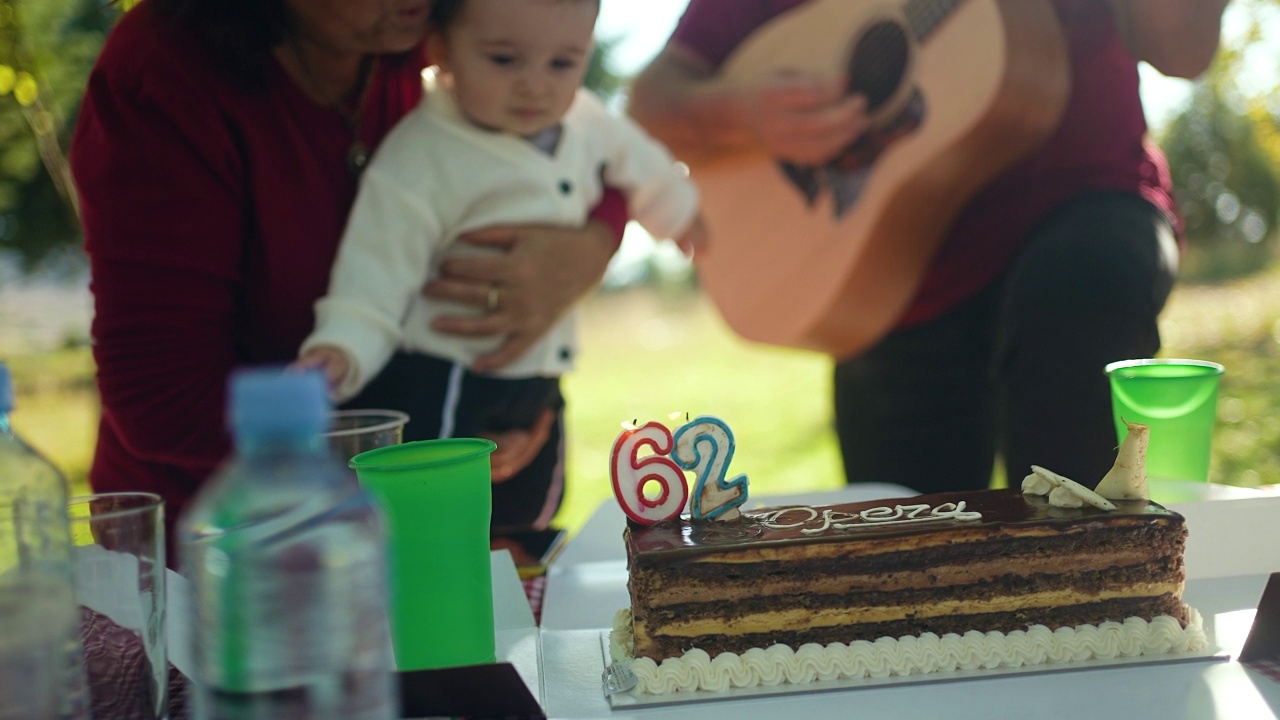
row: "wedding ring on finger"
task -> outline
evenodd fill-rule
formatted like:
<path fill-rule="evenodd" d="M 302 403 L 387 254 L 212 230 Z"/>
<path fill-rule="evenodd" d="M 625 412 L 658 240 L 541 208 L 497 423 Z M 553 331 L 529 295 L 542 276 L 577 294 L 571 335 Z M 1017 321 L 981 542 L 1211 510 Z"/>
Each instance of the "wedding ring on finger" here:
<path fill-rule="evenodd" d="M 486 304 L 486 310 L 491 313 L 496 311 L 498 309 L 500 297 L 500 290 L 497 285 L 491 285 L 488 289 Z"/>

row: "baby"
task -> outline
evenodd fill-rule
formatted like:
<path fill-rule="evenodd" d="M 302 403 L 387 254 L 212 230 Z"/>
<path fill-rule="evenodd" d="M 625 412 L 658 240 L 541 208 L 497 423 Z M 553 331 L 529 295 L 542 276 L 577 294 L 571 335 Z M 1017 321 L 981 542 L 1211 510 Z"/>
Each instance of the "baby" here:
<path fill-rule="evenodd" d="M 436 66 L 424 73 L 424 100 L 385 139 L 366 171 L 335 263 L 328 294 L 316 304 L 317 326 L 303 344 L 298 365 L 322 367 L 339 401 L 353 397 L 396 356 L 422 392 L 380 403 L 407 411 L 412 419 L 404 437 L 492 436 L 515 429 L 527 429 L 562 410 L 558 376 L 571 369 L 577 349 L 574 315 L 569 313 L 519 359 L 492 373 L 473 373 L 469 368 L 476 358 L 495 348 L 502 339 L 449 336 L 430 329 L 434 317 L 476 310 L 424 298 L 419 291 L 447 256 L 483 250 L 456 242 L 459 235 L 488 226 L 538 224 L 581 227 L 607 185 L 625 194 L 631 216 L 657 238 L 674 238 L 686 248 L 698 243 L 701 231 L 696 192 L 681 165 L 629 119 L 611 113 L 580 85 L 589 63 L 599 0 L 436 0 L 427 49 Z M 534 487 L 515 504 L 544 504 L 536 519 L 522 516 L 513 526 L 539 525 L 549 518 L 545 500 L 559 501 L 560 464 L 557 447 L 544 447 L 545 461 L 536 460 L 508 482 Z M 494 527 L 506 524 L 495 492 Z M 491 290 L 489 311 L 501 300 Z M 559 426 L 547 445 L 558 445 Z"/>

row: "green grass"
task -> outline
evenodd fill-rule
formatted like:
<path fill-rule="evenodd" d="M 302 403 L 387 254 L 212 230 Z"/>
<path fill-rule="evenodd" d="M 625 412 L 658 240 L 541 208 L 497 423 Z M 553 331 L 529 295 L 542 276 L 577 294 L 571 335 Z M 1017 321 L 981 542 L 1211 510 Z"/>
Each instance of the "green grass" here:
<path fill-rule="evenodd" d="M 583 353 L 578 370 L 565 380 L 569 426 L 568 485 L 565 504 L 556 522 L 576 532 L 601 502 L 613 502 L 608 476 L 608 454 L 623 421 L 670 420 L 671 413 L 710 414 L 722 417 L 736 433 L 737 449 L 732 470 L 749 474 L 754 496 L 836 488 L 843 481 L 830 408 L 830 361 L 816 354 L 750 344 L 731 333 L 701 295 L 687 290 L 638 290 L 600 293 L 583 306 Z M 1253 277 L 1217 286 L 1183 285 L 1176 289 L 1161 323 L 1166 345 L 1161 355 L 1211 359 L 1225 364 L 1211 475 L 1216 482 L 1253 487 L 1280 481 L 1280 386 L 1273 381 L 1280 369 L 1280 267 Z M 80 492 L 92 455 L 99 410 L 91 379 L 92 364 L 87 347 L 8 357 L 19 389 L 14 427 L 66 472 Z"/>
<path fill-rule="evenodd" d="M 599 295 L 584 307 L 584 355 L 578 371 L 566 378 L 570 431 L 568 496 L 558 521 L 575 530 L 602 501 L 613 501 L 608 479 L 608 452 L 624 420 L 666 419 L 671 411 L 714 414 L 724 418 L 736 434 L 735 470 L 748 473 L 755 496 L 835 488 L 843 482 L 830 405 L 831 361 L 814 354 L 749 344 L 732 334 L 702 296 L 689 292 L 663 295 L 641 290 Z M 1211 473 L 1213 482 L 1250 487 L 1280 482 L 1280 391 L 1274 380 L 1280 370 L 1280 270 L 1280 265 L 1256 276 L 1219 285 L 1179 285 L 1161 318 L 1164 357 L 1191 357 L 1219 361 L 1228 368 L 1221 385 Z M 998 467 L 992 484 L 1002 486 L 1006 477 Z"/>
<path fill-rule="evenodd" d="M 12 417 L 14 430 L 62 470 L 71 482 L 71 495 L 88 493 L 87 475 L 96 439 L 100 408 L 93 380 L 94 367 L 89 348 L 83 346 L 47 352 L 4 357 L 9 365 L 14 379 L 16 398 Z"/>
<path fill-rule="evenodd" d="M 569 433 L 567 497 L 557 522 L 576 530 L 602 501 L 612 501 L 608 462 L 610 450 L 623 422 L 657 420 L 672 426 L 683 420 L 684 413 L 721 416 L 735 433 L 736 449 L 731 472 L 747 472 L 754 496 L 833 488 L 843 483 L 828 398 L 830 394 L 830 361 L 816 354 L 750 344 L 733 335 L 700 295 L 685 290 L 663 295 L 643 290 L 599 294 L 583 309 L 583 350 L 578 369 L 565 379 Z"/>
<path fill-rule="evenodd" d="M 1280 265 L 1258 275 L 1219 285 L 1186 286 L 1175 290 L 1161 324 L 1166 357 L 1193 357 L 1221 362 L 1226 368 L 1220 392 L 1210 476 L 1214 482 L 1250 487 L 1280 483 L 1280 457 L 1274 450 L 1280 446 L 1280 385 L 1275 382 L 1280 373 Z"/>

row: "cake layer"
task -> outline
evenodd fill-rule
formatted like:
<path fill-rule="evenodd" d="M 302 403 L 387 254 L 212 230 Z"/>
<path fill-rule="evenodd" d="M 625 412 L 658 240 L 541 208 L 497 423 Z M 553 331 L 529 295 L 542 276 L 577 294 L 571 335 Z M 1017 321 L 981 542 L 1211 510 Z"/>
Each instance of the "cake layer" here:
<path fill-rule="evenodd" d="M 932 548 L 867 555 L 842 553 L 849 543 L 831 543 L 807 548 L 805 561 L 782 560 L 742 563 L 740 553 L 701 556 L 698 562 L 669 564 L 648 563 L 638 557 L 631 567 L 632 592 L 657 607 L 799 593 L 825 595 L 873 591 L 895 591 L 924 588 L 943 588 L 1013 576 L 1036 577 L 1070 572 L 1086 583 L 1088 573 L 1143 566 L 1164 576 L 1182 569 L 1180 535 L 1162 527 L 1145 526 L 1134 528 L 1096 528 L 1092 532 L 1024 539 L 1008 538 L 978 545 L 959 542 Z M 1066 557 L 1071 557 L 1070 568 L 1062 565 Z"/>
<path fill-rule="evenodd" d="M 1084 534 L 1106 527 L 1139 527 L 1154 524 L 1184 525 L 1182 517 L 1154 503 L 1143 501 L 1117 501 L 1115 511 L 1102 511 L 1091 507 L 1058 509 L 1041 497 L 1025 496 L 1015 489 L 964 493 L 950 493 L 815 508 L 796 506 L 748 511 L 737 521 L 694 524 L 682 518 L 646 527 L 629 527 L 625 535 L 628 559 L 643 565 L 698 563 L 713 557 L 718 562 L 808 561 L 835 553 L 845 557 L 875 555 L 966 543 L 991 543 L 1003 538 L 1055 537 L 1065 534 Z"/>
<path fill-rule="evenodd" d="M 1035 625 L 1042 625 L 1050 629 L 1100 623 L 1117 618 L 1135 617 L 1149 619 L 1165 615 L 1185 623 L 1187 615 L 1180 597 L 1171 593 L 1155 597 L 1121 598 L 1052 607 L 1013 608 L 1000 612 L 906 617 L 887 621 L 861 620 L 846 616 L 842 624 L 770 627 L 758 632 L 743 632 L 737 622 L 702 628 L 703 632 L 687 635 L 649 632 L 641 619 L 635 621 L 635 654 L 659 662 L 665 658 L 677 657 L 692 649 L 704 650 L 713 657 L 720 652 L 742 653 L 751 648 L 782 644 L 795 648 L 808 643 L 826 644 L 920 635 L 925 633 L 944 634 L 951 633 L 962 634 L 971 630 L 1009 632 L 1027 629 Z"/>
<path fill-rule="evenodd" d="M 635 654 L 657 661 L 696 648 L 715 653 L 781 644 L 828 643 L 909 635 L 1022 630 L 1034 625 L 1058 628 L 1136 617 L 1148 620 L 1165 614 L 1185 623 L 1181 600 L 1185 529 L 1181 516 L 1146 501 L 1119 502 L 1116 511 L 1053 508 L 1044 499 L 1010 491 L 982 491 L 816 508 L 792 507 L 746 512 L 740 521 L 694 525 L 682 520 L 627 531 Z"/>
<path fill-rule="evenodd" d="M 996 588 L 980 585 L 945 591 L 918 591 L 903 593 L 864 593 L 849 597 L 800 595 L 778 596 L 764 595 L 737 603 L 730 608 L 724 603 L 688 604 L 646 613 L 640 616 L 649 626 L 667 634 L 693 636 L 732 621 L 735 634 L 773 629 L 785 630 L 809 626 L 829 626 L 860 622 L 883 622 L 912 617 L 921 618 L 954 614 L 977 614 L 1021 609 L 1052 608 L 1117 599 L 1155 598 L 1165 595 L 1180 596 L 1181 584 L 1164 581 L 1123 583 L 1117 581 L 1107 588 L 1083 591 L 1058 578 L 1048 578 L 1043 587 L 1025 590 Z"/>

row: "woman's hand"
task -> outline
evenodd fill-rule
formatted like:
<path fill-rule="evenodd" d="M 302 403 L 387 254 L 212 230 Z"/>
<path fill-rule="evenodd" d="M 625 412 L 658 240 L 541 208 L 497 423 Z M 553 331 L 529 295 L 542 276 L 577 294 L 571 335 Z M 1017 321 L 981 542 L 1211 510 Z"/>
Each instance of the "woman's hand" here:
<path fill-rule="evenodd" d="M 532 427 L 526 430 L 514 430 L 492 433 L 480 433 L 480 435 L 494 441 L 498 448 L 490 455 L 491 464 L 491 479 L 493 484 L 501 484 L 512 478 L 532 462 L 546 443 L 557 417 L 557 412 L 549 407 L 541 413 Z"/>
<path fill-rule="evenodd" d="M 560 317 L 599 283 L 617 245 L 612 229 L 605 223 L 592 220 L 579 229 L 538 226 L 517 226 L 489 228 L 466 234 L 459 241 L 502 250 L 501 254 L 453 257 L 443 262 L 440 275 L 423 289 L 428 298 L 456 301 L 487 310 L 479 316 L 446 315 L 437 318 L 432 327 L 439 332 L 465 336 L 505 336 L 505 341 L 494 351 L 476 359 L 471 369 L 477 372 L 491 371 L 511 363 L 548 332 Z"/>

